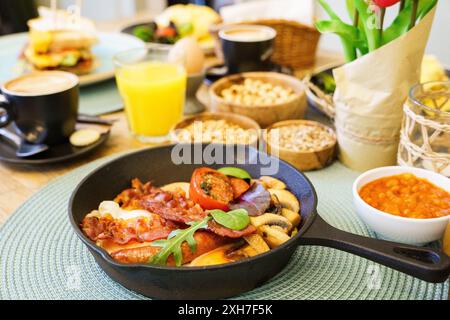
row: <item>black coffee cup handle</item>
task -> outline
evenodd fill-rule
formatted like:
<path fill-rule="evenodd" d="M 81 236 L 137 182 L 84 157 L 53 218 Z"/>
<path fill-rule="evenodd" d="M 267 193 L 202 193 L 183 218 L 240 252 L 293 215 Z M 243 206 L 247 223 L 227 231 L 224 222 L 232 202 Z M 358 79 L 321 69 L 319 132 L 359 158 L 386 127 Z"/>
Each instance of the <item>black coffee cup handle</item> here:
<path fill-rule="evenodd" d="M 4 96 L 0 94 L 0 128 L 7 126 L 12 120 L 11 110 L 10 109 L 9 104 L 8 102 Z"/>

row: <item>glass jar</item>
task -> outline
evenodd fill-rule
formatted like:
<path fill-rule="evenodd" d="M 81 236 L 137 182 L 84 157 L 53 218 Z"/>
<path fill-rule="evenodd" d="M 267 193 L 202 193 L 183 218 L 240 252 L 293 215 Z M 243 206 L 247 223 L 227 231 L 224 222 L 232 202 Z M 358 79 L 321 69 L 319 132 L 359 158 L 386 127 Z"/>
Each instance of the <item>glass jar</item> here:
<path fill-rule="evenodd" d="M 427 169 L 444 175 L 450 178 L 450 81 L 436 81 L 415 85 L 410 91 L 409 97 L 404 106 L 404 116 L 400 138 L 400 142 L 398 154 L 398 164 L 406 166 L 412 166 Z"/>

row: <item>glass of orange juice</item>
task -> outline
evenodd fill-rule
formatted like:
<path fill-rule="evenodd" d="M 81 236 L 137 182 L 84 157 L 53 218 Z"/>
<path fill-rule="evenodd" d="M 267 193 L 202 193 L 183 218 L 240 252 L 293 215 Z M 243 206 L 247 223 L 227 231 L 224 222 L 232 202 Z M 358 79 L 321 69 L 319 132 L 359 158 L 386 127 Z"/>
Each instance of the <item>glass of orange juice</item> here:
<path fill-rule="evenodd" d="M 187 75 L 182 62 L 169 59 L 170 46 L 155 44 L 142 48 L 134 49 L 119 53 L 114 58 L 116 69 L 115 73 L 119 91 L 124 101 L 126 113 L 130 130 L 136 138 L 145 143 L 160 143 L 168 140 L 169 132 L 173 125 L 181 120 L 184 107 Z"/>

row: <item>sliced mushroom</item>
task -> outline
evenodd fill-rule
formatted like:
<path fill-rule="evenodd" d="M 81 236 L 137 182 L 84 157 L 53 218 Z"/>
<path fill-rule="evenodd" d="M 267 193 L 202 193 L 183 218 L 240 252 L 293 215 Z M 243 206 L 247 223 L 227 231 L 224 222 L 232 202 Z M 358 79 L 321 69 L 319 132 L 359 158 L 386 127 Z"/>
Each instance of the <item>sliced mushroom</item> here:
<path fill-rule="evenodd" d="M 268 176 L 261 176 L 259 179 L 267 189 L 286 189 L 286 184 L 283 182 L 275 178 Z"/>
<path fill-rule="evenodd" d="M 259 233 L 269 246 L 270 248 L 274 248 L 289 240 L 290 238 L 288 235 L 281 231 L 267 225 L 262 226 L 257 229 Z"/>
<path fill-rule="evenodd" d="M 279 231 L 287 234 L 289 233 L 286 233 L 286 230 L 278 226 L 271 226 L 271 228 L 272 228 Z"/>
<path fill-rule="evenodd" d="M 271 200 L 269 208 L 266 211 L 266 213 L 281 214 L 281 210 L 282 208 L 281 204 L 276 196 L 271 194 Z"/>
<path fill-rule="evenodd" d="M 291 224 L 295 227 L 297 227 L 299 224 L 301 220 L 301 217 L 299 213 L 293 211 L 286 208 L 282 208 L 281 211 L 281 215 L 289 220 Z"/>
<path fill-rule="evenodd" d="M 248 236 L 246 236 L 244 237 L 245 241 L 254 249 L 257 254 L 263 253 L 269 251 L 270 249 L 267 244 L 261 236 L 257 234 L 252 234 Z"/>
<path fill-rule="evenodd" d="M 162 186 L 164 187 L 161 187 L 162 190 L 170 192 L 175 192 L 178 190 L 182 190 L 185 194 L 186 197 L 189 197 L 189 192 L 190 184 L 186 182 L 174 182 L 176 183 L 172 183 Z"/>
<path fill-rule="evenodd" d="M 257 217 L 250 217 L 251 224 L 257 228 L 264 225 L 272 226 L 276 226 L 280 228 L 283 232 L 287 233 L 292 229 L 292 225 L 290 221 L 286 218 L 280 215 L 278 215 L 270 213 L 266 213 L 262 215 Z"/>
<path fill-rule="evenodd" d="M 290 210 L 297 213 L 300 211 L 300 204 L 296 197 L 290 192 L 286 190 L 272 189 L 268 190 L 271 195 L 275 195 L 279 201 L 282 207 Z"/>

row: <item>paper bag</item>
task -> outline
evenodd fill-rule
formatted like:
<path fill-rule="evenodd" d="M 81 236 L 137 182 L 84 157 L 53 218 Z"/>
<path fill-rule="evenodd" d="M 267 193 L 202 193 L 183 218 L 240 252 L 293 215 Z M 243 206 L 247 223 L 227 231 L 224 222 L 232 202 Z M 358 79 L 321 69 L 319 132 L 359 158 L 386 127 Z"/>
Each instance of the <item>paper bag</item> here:
<path fill-rule="evenodd" d="M 403 112 L 402 106 L 407 98 L 410 88 L 420 81 L 420 69 L 421 63 L 434 17 L 436 8 L 434 8 L 411 30 L 397 39 L 378 49 L 333 71 L 336 82 L 336 91 L 334 95 L 336 110 L 335 122 L 340 151 L 339 155 L 342 162 L 351 169 L 362 171 L 377 167 L 396 164 L 397 152 Z"/>

